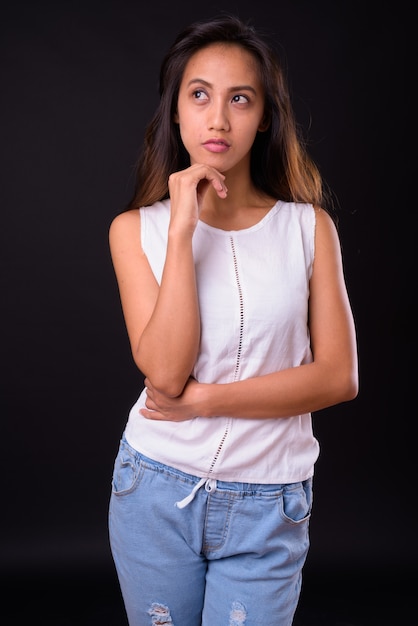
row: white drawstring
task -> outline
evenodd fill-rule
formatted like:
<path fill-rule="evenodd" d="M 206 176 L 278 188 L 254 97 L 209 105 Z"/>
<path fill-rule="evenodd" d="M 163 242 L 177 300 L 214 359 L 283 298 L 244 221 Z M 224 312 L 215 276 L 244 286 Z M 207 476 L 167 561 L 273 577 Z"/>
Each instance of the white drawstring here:
<path fill-rule="evenodd" d="M 195 486 L 189 495 L 182 500 L 175 503 L 175 507 L 176 506 L 181 509 L 187 506 L 194 498 L 197 491 L 205 484 L 205 488 L 208 493 L 216 489 L 217 483 L 215 479 L 202 478 Z"/>

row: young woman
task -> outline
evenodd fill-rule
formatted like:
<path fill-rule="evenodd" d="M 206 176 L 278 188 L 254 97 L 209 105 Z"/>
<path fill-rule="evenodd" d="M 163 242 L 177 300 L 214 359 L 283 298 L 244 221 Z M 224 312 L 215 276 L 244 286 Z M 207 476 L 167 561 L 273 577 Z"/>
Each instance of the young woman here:
<path fill-rule="evenodd" d="M 232 16 L 194 24 L 181 33 L 167 53 L 160 72 L 160 104 L 146 132 L 145 145 L 138 169 L 136 194 L 127 210 L 118 215 L 110 226 L 110 247 L 133 357 L 146 383 L 128 418 L 115 463 L 109 518 L 111 546 L 130 625 L 219 626 L 291 625 L 299 598 L 302 571 L 309 545 L 308 529 L 312 503 L 312 479 L 319 446 L 312 430 L 311 412 L 355 398 L 358 388 L 355 328 L 344 279 L 339 239 L 333 219 L 326 210 L 320 175 L 299 139 L 282 68 L 271 47 L 253 28 Z"/>

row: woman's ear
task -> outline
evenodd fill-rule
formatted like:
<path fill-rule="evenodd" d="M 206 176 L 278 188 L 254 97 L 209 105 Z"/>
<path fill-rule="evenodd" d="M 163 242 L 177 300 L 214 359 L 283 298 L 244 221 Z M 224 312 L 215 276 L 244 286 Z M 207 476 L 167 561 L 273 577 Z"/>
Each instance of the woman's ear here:
<path fill-rule="evenodd" d="M 262 120 L 259 125 L 257 130 L 260 132 L 264 132 L 269 128 L 270 124 L 270 114 L 267 112 L 265 112 L 263 116 Z"/>

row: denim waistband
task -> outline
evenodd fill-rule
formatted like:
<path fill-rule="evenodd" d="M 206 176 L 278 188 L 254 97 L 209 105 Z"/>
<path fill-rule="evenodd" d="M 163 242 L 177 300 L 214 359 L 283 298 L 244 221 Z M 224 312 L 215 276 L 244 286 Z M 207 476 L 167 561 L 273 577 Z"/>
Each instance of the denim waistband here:
<path fill-rule="evenodd" d="M 197 492 L 204 486 L 206 491 L 210 493 L 219 490 L 234 491 L 243 494 L 265 493 L 270 492 L 275 493 L 284 489 L 290 489 L 294 486 L 299 485 L 301 481 L 290 483 L 253 483 L 233 481 L 225 481 L 214 477 L 207 473 L 204 477 L 189 474 L 175 467 L 166 465 L 147 456 L 132 447 L 123 435 L 122 439 L 123 443 L 129 447 L 131 451 L 135 454 L 136 458 L 146 465 L 151 469 L 158 471 L 162 471 L 172 475 L 180 477 L 194 484 L 189 495 L 174 504 L 179 508 L 184 508 L 193 500 Z"/>

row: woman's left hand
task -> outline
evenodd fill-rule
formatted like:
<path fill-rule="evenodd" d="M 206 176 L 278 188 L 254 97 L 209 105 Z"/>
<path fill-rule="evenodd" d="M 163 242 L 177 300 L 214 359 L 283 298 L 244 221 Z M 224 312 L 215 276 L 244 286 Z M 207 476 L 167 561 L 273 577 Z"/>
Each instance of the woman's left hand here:
<path fill-rule="evenodd" d="M 176 397 L 169 397 L 159 392 L 153 386 L 149 379 L 145 378 L 145 386 L 147 391 L 146 408 L 140 410 L 140 414 L 147 419 L 155 420 L 180 422 L 192 419 L 197 416 L 196 409 L 196 403 L 192 401 L 196 396 L 196 392 L 202 385 L 192 378 L 189 379 L 185 386 L 181 395 Z"/>

